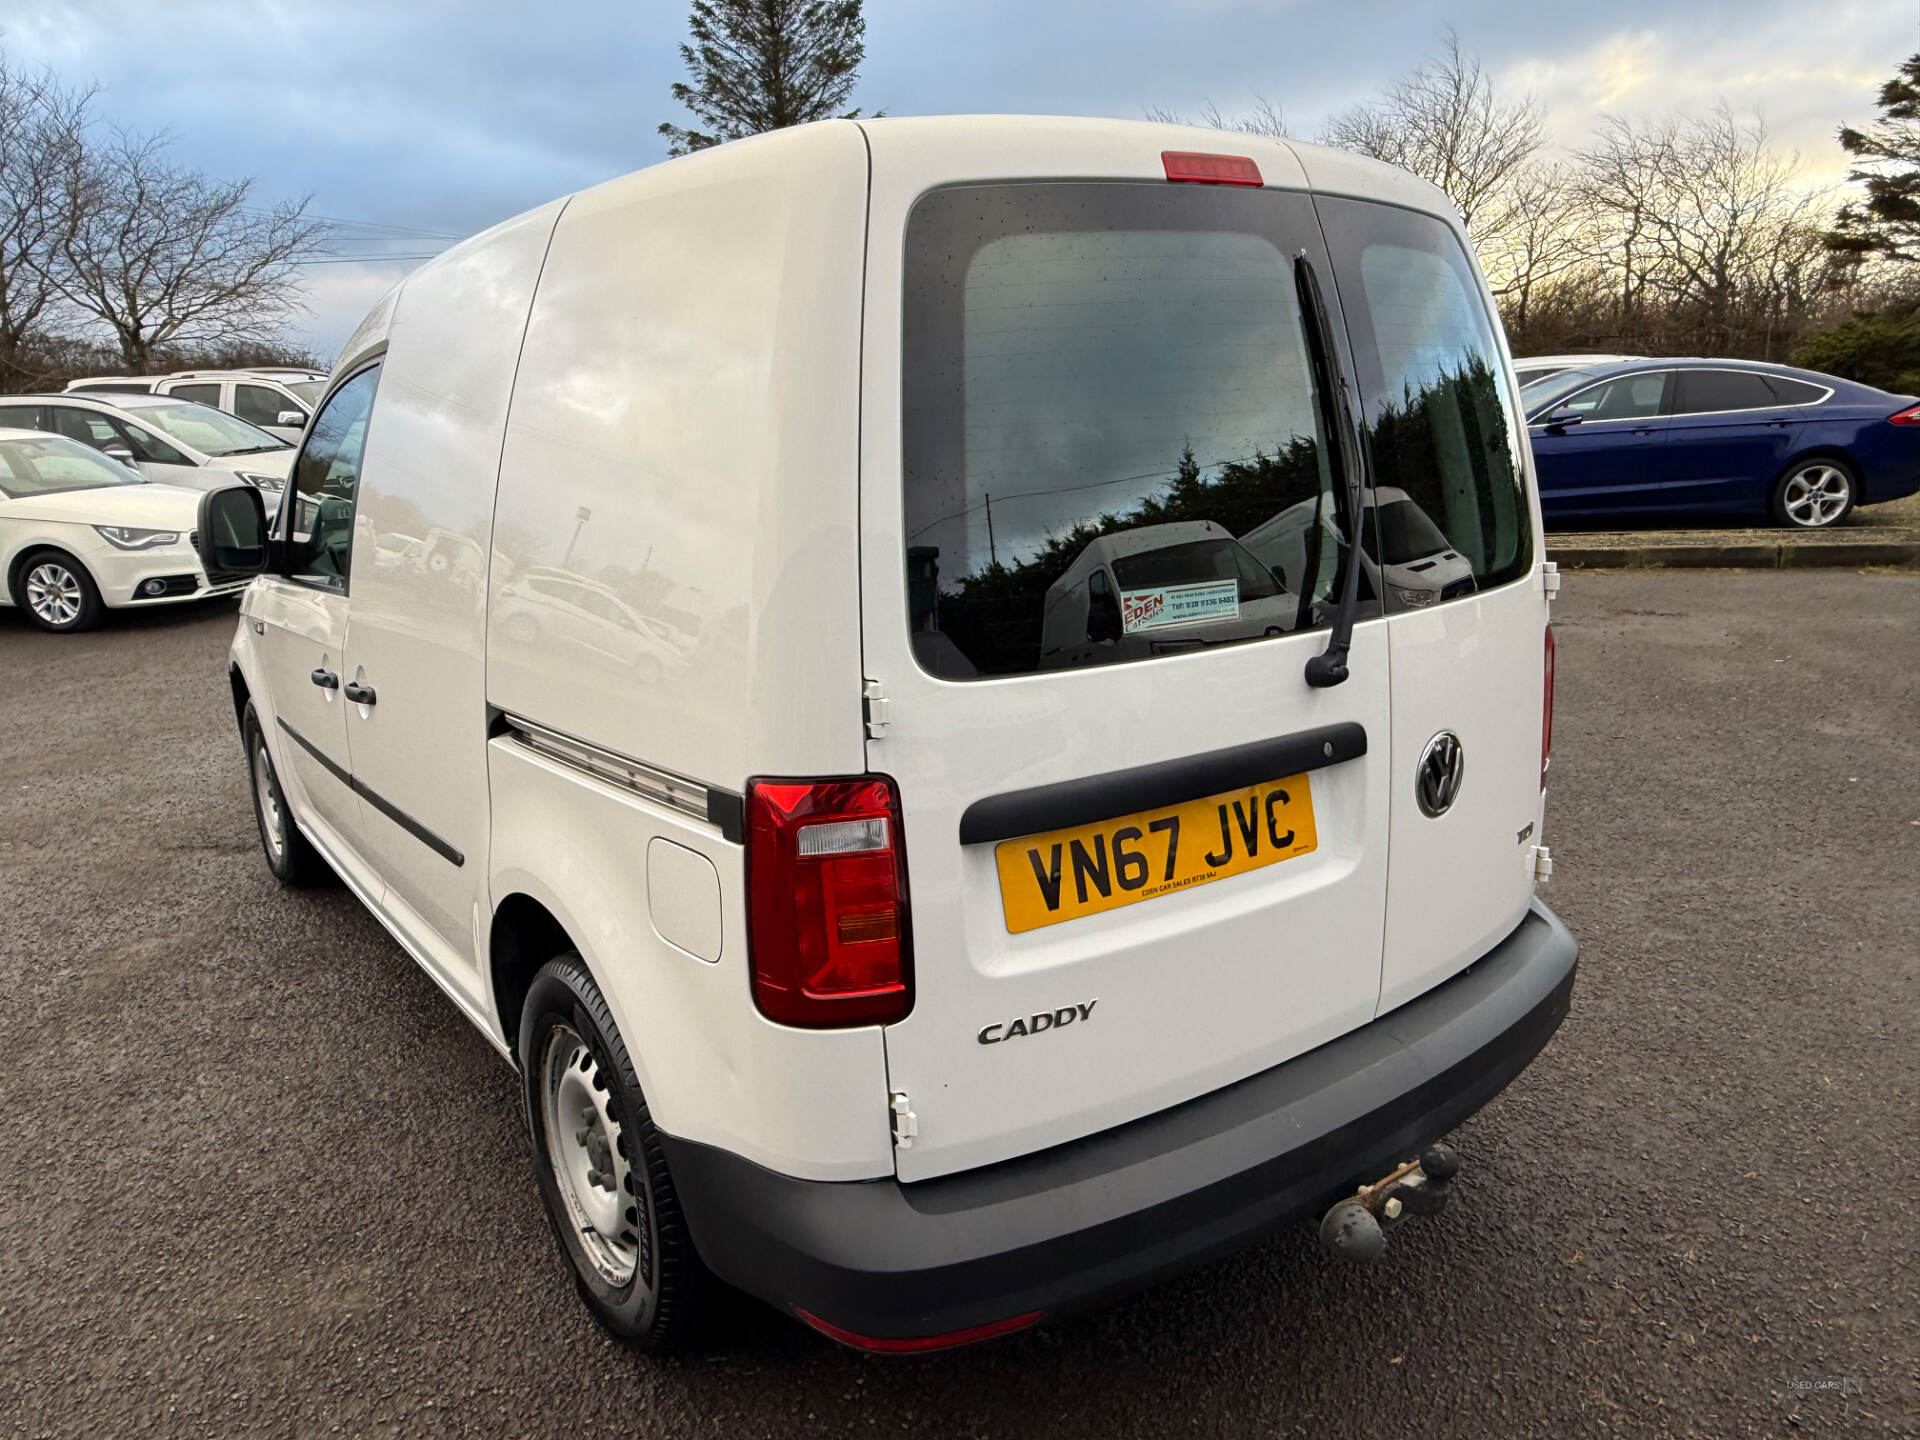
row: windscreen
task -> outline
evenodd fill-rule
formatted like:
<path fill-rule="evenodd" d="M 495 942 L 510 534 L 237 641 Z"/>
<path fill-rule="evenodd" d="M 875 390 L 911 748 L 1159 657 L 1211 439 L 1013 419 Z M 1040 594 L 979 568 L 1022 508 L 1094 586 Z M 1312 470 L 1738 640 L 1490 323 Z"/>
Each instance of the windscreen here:
<path fill-rule="evenodd" d="M 0 439 L 0 492 L 10 499 L 82 490 L 144 483 L 142 476 L 83 445 L 59 436 Z"/>
<path fill-rule="evenodd" d="M 1346 528 L 1329 461 L 1292 259 L 1313 216 L 1306 197 L 1198 186 L 1040 183 L 965 186 L 936 191 L 918 202 L 907 225 L 903 393 L 905 558 L 913 648 L 925 668 L 951 679 L 1137 661 L 1203 646 L 1258 641 L 1322 623 Z"/>
<path fill-rule="evenodd" d="M 154 427 L 184 444 L 209 456 L 230 456 L 288 448 L 287 442 L 225 412 L 193 402 L 169 400 L 161 403 L 127 408 Z"/>

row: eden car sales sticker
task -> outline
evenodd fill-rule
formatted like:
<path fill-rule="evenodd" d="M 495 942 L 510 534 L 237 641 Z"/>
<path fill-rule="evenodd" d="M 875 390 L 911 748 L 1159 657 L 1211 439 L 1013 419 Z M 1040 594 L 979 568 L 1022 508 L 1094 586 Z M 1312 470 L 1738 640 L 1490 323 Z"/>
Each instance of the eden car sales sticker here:
<path fill-rule="evenodd" d="M 1239 610 L 1238 581 L 1233 579 L 1123 591 L 1120 597 L 1123 628 L 1126 633 L 1214 620 L 1237 618 Z"/>

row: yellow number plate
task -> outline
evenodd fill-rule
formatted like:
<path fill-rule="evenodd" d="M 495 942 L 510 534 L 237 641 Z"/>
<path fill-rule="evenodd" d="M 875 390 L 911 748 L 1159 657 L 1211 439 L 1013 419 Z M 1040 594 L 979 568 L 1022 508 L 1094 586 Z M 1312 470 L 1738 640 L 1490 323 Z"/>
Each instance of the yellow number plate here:
<path fill-rule="evenodd" d="M 1264 867 L 1315 850 L 1317 841 L 1308 775 L 1302 774 L 1165 808 L 1000 843 L 995 853 L 1007 929 L 1014 934 L 1066 921 Z"/>

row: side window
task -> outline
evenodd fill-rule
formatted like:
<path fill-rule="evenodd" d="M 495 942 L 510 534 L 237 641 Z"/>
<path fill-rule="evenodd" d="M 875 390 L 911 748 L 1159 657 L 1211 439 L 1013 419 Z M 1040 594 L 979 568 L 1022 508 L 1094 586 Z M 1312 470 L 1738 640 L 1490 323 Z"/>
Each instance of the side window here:
<path fill-rule="evenodd" d="M 139 460 L 155 463 L 186 466 L 196 463 L 180 451 L 143 427 L 131 423 L 113 420 L 114 428 L 123 438 Z"/>
<path fill-rule="evenodd" d="M 1623 376 L 1595 386 L 1572 397 L 1560 407 L 1581 413 L 1590 421 L 1653 418 L 1660 416 L 1667 383 L 1666 372 Z"/>
<path fill-rule="evenodd" d="M 242 383 L 235 386 L 233 412 L 238 418 L 259 426 L 273 426 L 279 424 L 278 417 L 281 412 L 302 409 L 295 402 L 264 386 Z"/>
<path fill-rule="evenodd" d="M 1690 370 L 1679 372 L 1677 398 L 1674 410 L 1676 414 L 1705 414 L 1719 412 L 1771 408 L 1778 403 L 1765 378 L 1752 372 L 1721 370 Z"/>
<path fill-rule="evenodd" d="M 39 409 L 35 406 L 0 406 L 0 428 L 31 430 L 39 430 Z"/>
<path fill-rule="evenodd" d="M 109 444 L 120 438 L 110 420 L 104 414 L 67 406 L 52 406 L 51 411 L 53 432 L 102 451 Z"/>
<path fill-rule="evenodd" d="M 218 383 L 198 384 L 200 383 L 175 385 L 168 393 L 176 398 L 203 404 L 219 409 L 220 387 Z"/>
<path fill-rule="evenodd" d="M 1768 376 L 1766 380 L 1776 395 L 1778 403 L 1785 405 L 1797 405 L 1818 403 L 1827 392 L 1824 388 L 1809 383 L 1777 376 Z"/>
<path fill-rule="evenodd" d="M 353 525 L 361 461 L 379 374 L 378 365 L 366 368 L 335 391 L 311 424 L 293 473 L 292 503 L 287 506 L 290 526 L 287 577 L 344 594 L 348 584 Z"/>

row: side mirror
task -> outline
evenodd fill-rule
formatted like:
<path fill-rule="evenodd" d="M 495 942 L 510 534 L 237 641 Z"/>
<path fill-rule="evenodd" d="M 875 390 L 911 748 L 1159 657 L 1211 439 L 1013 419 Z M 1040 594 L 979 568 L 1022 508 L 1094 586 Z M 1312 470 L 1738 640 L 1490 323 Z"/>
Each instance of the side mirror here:
<path fill-rule="evenodd" d="M 1087 627 L 1088 640 L 1095 643 L 1120 640 L 1122 634 L 1122 622 L 1118 600 L 1109 592 L 1105 594 L 1090 594 Z"/>
<path fill-rule="evenodd" d="M 1275 565 L 1269 567 L 1272 577 L 1282 590 L 1288 590 L 1288 585 L 1286 572 L 1283 566 Z"/>
<path fill-rule="evenodd" d="M 102 453 L 125 466 L 132 467 L 136 466 L 136 459 L 132 449 L 123 443 L 115 442 L 102 447 Z"/>
<path fill-rule="evenodd" d="M 1582 424 L 1585 417 L 1583 413 L 1575 410 L 1562 408 L 1552 411 L 1538 422 L 1551 432 L 1563 432 L 1567 426 Z"/>
<path fill-rule="evenodd" d="M 278 413 L 276 421 L 277 426 L 285 428 L 304 428 L 307 418 L 305 414 L 298 410 L 283 410 Z"/>
<path fill-rule="evenodd" d="M 257 488 L 241 483 L 205 492 L 200 504 L 194 545 L 204 568 L 210 576 L 218 572 L 230 578 L 267 572 L 270 559 L 269 527 L 263 498 Z"/>

